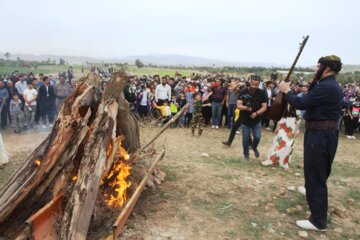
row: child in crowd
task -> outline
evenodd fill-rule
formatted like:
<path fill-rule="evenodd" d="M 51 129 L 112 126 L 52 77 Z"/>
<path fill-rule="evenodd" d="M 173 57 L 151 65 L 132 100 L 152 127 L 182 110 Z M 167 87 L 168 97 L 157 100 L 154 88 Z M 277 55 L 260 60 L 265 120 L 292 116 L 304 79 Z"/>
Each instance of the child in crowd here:
<path fill-rule="evenodd" d="M 199 126 L 198 136 L 201 136 L 202 134 L 204 123 L 204 121 L 202 113 L 202 107 L 207 106 L 211 103 L 205 104 L 203 104 L 203 100 L 204 101 L 207 99 L 201 100 L 201 94 L 199 93 L 195 93 L 193 94 L 194 102 L 194 108 L 192 122 L 192 135 L 194 135 L 196 127 Z"/>
<path fill-rule="evenodd" d="M 187 102 L 186 100 L 184 91 L 180 91 L 179 96 L 179 98 L 177 100 L 178 106 L 179 104 L 179 109 L 181 109 L 185 106 Z M 184 127 L 185 125 L 185 114 L 183 113 L 180 117 L 180 127 Z"/>
<path fill-rule="evenodd" d="M 170 106 L 169 106 L 167 101 L 165 99 L 162 106 L 158 106 L 154 100 L 154 104 L 155 108 L 160 110 L 162 118 L 162 123 L 165 124 L 169 121 L 171 117 L 171 113 Z"/>
<path fill-rule="evenodd" d="M 171 117 L 175 116 L 177 114 L 179 105 L 177 102 L 176 95 L 172 95 L 170 102 L 170 105 Z M 178 123 L 178 121 L 177 121 L 173 123 L 171 127 L 173 128 L 177 127 Z"/>
<path fill-rule="evenodd" d="M 21 109 L 21 101 L 19 98 L 18 94 L 15 93 L 13 96 L 11 101 L 10 102 L 10 112 L 12 121 L 13 129 L 14 133 L 16 133 L 20 134 L 22 130 L 23 126 L 23 122 L 24 118 L 23 113 Z"/>

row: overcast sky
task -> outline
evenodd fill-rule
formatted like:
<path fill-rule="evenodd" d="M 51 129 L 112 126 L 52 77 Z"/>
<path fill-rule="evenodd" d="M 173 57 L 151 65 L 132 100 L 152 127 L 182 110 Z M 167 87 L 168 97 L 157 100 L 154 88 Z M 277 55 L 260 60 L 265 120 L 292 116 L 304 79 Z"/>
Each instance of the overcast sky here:
<path fill-rule="evenodd" d="M 0 16 L 0 52 L 35 54 L 49 54 L 83 56 L 109 58 L 148 54 L 177 54 L 240 62 L 261 62 L 281 64 L 291 64 L 296 54 L 303 35 L 310 34 L 310 39 L 298 63 L 303 66 L 314 65 L 320 56 L 332 54 L 339 55 L 345 64 L 360 64 L 360 0 L 203 0 L 44 0 L 0 0 L 1 11 Z"/>

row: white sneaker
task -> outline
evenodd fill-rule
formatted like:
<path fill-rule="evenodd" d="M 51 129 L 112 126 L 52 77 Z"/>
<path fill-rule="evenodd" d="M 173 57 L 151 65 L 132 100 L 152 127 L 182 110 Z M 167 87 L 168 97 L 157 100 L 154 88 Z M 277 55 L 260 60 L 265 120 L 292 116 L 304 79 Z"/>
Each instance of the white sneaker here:
<path fill-rule="evenodd" d="M 238 135 L 241 134 L 241 131 L 236 131 L 236 135 L 237 133 Z"/>
<path fill-rule="evenodd" d="M 264 166 L 269 166 L 273 165 L 273 162 L 269 159 L 267 159 L 263 161 L 260 163 Z"/>
<path fill-rule="evenodd" d="M 215 128 L 215 125 L 212 125 L 212 128 Z"/>
<path fill-rule="evenodd" d="M 312 230 L 324 232 L 328 229 L 319 229 L 312 224 L 309 220 L 297 220 L 296 223 L 297 226 L 304 229 L 308 230 Z"/>
<path fill-rule="evenodd" d="M 351 139 L 356 139 L 356 137 L 354 136 L 350 136 L 353 138 Z"/>
<path fill-rule="evenodd" d="M 217 129 L 219 129 L 219 126 L 214 127 Z"/>
<path fill-rule="evenodd" d="M 43 124 L 42 127 L 43 128 L 45 129 L 46 127 L 47 126 Z"/>
<path fill-rule="evenodd" d="M 268 127 L 267 126 L 266 130 L 270 131 L 272 130 Z"/>
<path fill-rule="evenodd" d="M 352 136 L 348 135 L 345 136 L 349 139 L 352 139 Z"/>
<path fill-rule="evenodd" d="M 297 190 L 298 190 L 298 193 L 302 194 L 300 195 L 306 196 L 306 191 L 305 187 L 301 186 L 299 186 Z"/>

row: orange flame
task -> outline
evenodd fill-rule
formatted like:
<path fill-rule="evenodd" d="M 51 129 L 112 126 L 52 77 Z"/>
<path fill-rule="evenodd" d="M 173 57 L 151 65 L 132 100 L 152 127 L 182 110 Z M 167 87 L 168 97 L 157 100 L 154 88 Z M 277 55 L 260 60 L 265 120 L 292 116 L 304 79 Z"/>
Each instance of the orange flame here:
<path fill-rule="evenodd" d="M 109 182 L 108 187 L 112 188 L 114 191 L 114 193 L 108 193 L 104 194 L 105 200 L 105 201 L 108 205 L 108 206 L 116 208 L 116 207 L 120 207 L 124 204 L 127 199 L 127 197 L 126 190 L 131 186 L 131 182 L 130 181 L 126 181 L 126 179 L 130 174 L 131 166 L 127 165 L 123 162 L 118 163 L 120 164 L 114 165 L 114 167 L 111 171 L 107 179 L 109 179 L 113 176 L 116 175 L 115 179 L 114 180 Z"/>
<path fill-rule="evenodd" d="M 131 173 L 132 168 L 130 164 L 125 163 L 130 157 L 126 150 L 121 146 L 121 143 L 119 143 L 116 152 L 116 156 L 118 159 L 118 161 L 114 163 L 109 173 L 106 177 L 101 183 L 101 185 L 105 185 L 104 200 L 106 204 L 110 207 L 115 208 L 121 207 L 125 203 L 127 199 L 127 189 L 132 185 L 131 181 L 127 180 Z M 107 150 L 108 157 L 113 148 L 113 144 L 110 144 Z"/>
<path fill-rule="evenodd" d="M 120 143 L 118 145 L 118 150 L 116 156 L 119 157 L 123 157 L 125 161 L 126 160 L 129 160 L 130 157 L 126 150 L 122 147 Z"/>
<path fill-rule="evenodd" d="M 35 160 L 34 163 L 35 165 L 40 166 L 41 162 L 40 160 Z"/>

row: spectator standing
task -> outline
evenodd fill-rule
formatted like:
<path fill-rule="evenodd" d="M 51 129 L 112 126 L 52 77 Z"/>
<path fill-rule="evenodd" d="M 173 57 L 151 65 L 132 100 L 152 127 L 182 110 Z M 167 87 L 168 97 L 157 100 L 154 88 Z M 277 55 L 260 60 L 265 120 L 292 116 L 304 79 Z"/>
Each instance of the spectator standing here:
<path fill-rule="evenodd" d="M 1 124 L 1 128 L 4 129 L 5 129 L 7 125 L 8 111 L 8 107 L 7 102 L 9 98 L 9 94 L 4 82 L 2 81 L 0 81 L 0 106 Z"/>
<path fill-rule="evenodd" d="M 12 125 L 14 133 L 20 134 L 23 128 L 24 115 L 22 110 L 21 109 L 21 101 L 17 93 L 16 93 L 12 96 L 12 100 L 10 102 L 10 112 L 12 120 Z"/>
<path fill-rule="evenodd" d="M 46 129 L 46 116 L 48 119 L 50 128 L 51 127 L 53 127 L 54 115 L 55 102 L 55 98 L 54 87 L 50 85 L 49 79 L 45 75 L 44 80 L 44 85 L 40 87 L 39 92 L 39 96 L 38 96 L 40 103 L 40 110 L 42 123 L 42 127 Z"/>
<path fill-rule="evenodd" d="M 231 83 L 228 88 L 226 101 L 227 103 L 227 108 L 228 118 L 227 127 L 230 128 L 234 123 L 234 115 L 237 104 L 237 100 L 239 95 L 239 82 L 235 81 L 236 82 Z"/>
<path fill-rule="evenodd" d="M 346 137 L 349 139 L 355 139 L 357 138 L 353 135 L 354 133 L 354 131 L 359 120 L 360 108 L 360 99 L 358 96 L 357 98 L 352 104 L 351 102 L 347 110 L 347 114 L 345 120 L 346 133 Z"/>
<path fill-rule="evenodd" d="M 14 86 L 13 82 L 9 80 L 8 82 L 7 80 L 6 86 L 7 84 L 7 89 L 9 94 L 8 103 L 9 108 L 10 110 L 10 103 L 12 99 L 12 97 L 16 94 L 18 95 L 16 88 Z M 8 116 L 10 124 L 12 124 L 12 120 L 11 116 L 10 111 L 8 111 Z"/>
<path fill-rule="evenodd" d="M 165 101 L 170 102 L 171 98 L 171 88 L 167 83 L 167 79 L 166 77 L 162 77 L 161 82 L 161 84 L 157 85 L 155 91 L 155 100 L 157 104 L 157 106 L 162 106 L 163 102 Z"/>
<path fill-rule="evenodd" d="M 181 109 L 187 104 L 187 100 L 186 100 L 184 91 L 181 91 L 179 94 L 179 98 L 177 100 L 178 106 L 179 104 L 179 109 Z M 180 127 L 184 127 L 186 122 L 185 121 L 185 115 L 187 115 L 183 113 L 180 117 L 179 123 L 180 121 Z"/>
<path fill-rule="evenodd" d="M 24 106 L 25 101 L 24 103 L 23 92 L 26 88 L 27 90 L 27 84 L 25 80 L 25 75 L 21 74 L 19 76 L 19 81 L 16 82 L 15 87 L 19 95 L 20 100 L 21 99 L 23 106 L 22 104 L 22 108 L 23 110 Z"/>
<path fill-rule="evenodd" d="M 141 87 L 137 94 L 136 110 L 139 114 L 140 117 L 143 118 L 147 116 L 150 111 L 150 90 L 145 86 L 147 85 L 143 84 L 139 87 Z"/>
<path fill-rule="evenodd" d="M 32 81 L 27 81 L 27 89 L 24 90 L 23 95 L 25 103 L 24 111 L 25 113 L 26 123 L 25 125 L 31 128 L 34 126 L 35 116 L 37 106 L 37 102 L 36 100 L 38 95 L 38 91 L 33 88 L 33 84 Z"/>
<path fill-rule="evenodd" d="M 212 88 L 211 93 L 212 91 L 212 128 L 214 128 L 218 129 L 221 121 L 222 111 L 223 105 L 226 99 L 226 89 L 222 87 L 222 85 L 220 79 L 215 80 L 215 84 Z"/>
<path fill-rule="evenodd" d="M 275 90 L 274 92 L 272 81 L 266 81 L 265 84 L 265 89 L 264 89 L 267 96 L 268 101 L 267 102 L 267 112 L 271 106 L 273 102 L 273 98 L 275 97 Z M 266 129 L 270 131 L 271 129 L 269 127 L 270 121 L 271 120 L 266 117 L 266 114 L 263 114 L 262 117 L 262 124 Z"/>
<path fill-rule="evenodd" d="M 55 104 L 56 106 L 56 113 L 59 113 L 60 110 L 62 105 L 66 98 L 71 92 L 71 88 L 70 84 L 66 83 L 66 81 L 64 76 L 60 76 L 59 78 L 59 82 L 55 85 L 54 90 L 56 98 Z"/>

